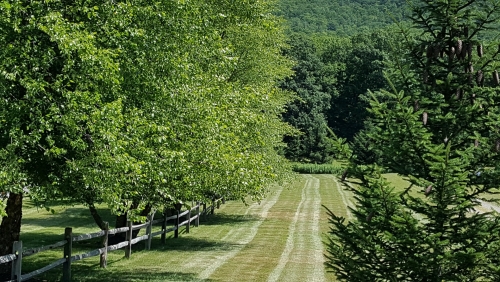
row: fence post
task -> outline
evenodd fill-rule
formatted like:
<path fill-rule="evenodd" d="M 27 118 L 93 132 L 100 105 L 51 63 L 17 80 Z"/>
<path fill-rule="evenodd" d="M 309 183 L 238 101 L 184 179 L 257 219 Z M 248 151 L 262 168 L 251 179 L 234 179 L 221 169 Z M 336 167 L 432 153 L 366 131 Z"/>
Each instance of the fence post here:
<path fill-rule="evenodd" d="M 66 260 L 63 265 L 63 274 L 62 281 L 67 282 L 71 281 L 71 267 L 72 247 L 72 228 L 68 227 L 66 228 L 65 229 L 64 239 L 67 241 L 64 248 L 64 257 Z"/>
<path fill-rule="evenodd" d="M 166 209 L 163 214 L 163 220 L 162 227 L 163 233 L 161 235 L 161 240 L 162 244 L 165 244 L 166 240 L 166 232 L 167 220 L 167 216 Z"/>
<path fill-rule="evenodd" d="M 197 227 L 199 226 L 200 212 L 200 202 L 197 202 L 196 212 L 197 216 L 196 220 L 195 221 L 195 226 Z"/>
<path fill-rule="evenodd" d="M 12 254 L 16 255 L 17 257 L 12 263 L 12 265 L 11 280 L 20 281 L 18 282 L 22 281 L 21 278 L 22 258 L 22 241 L 16 241 L 13 243 L 13 247 Z"/>
<path fill-rule="evenodd" d="M 191 219 L 190 221 L 191 215 L 191 208 L 188 212 L 188 215 L 186 229 L 186 233 L 189 233 L 190 229 L 190 223 Z"/>
<path fill-rule="evenodd" d="M 222 204 L 226 204 L 224 203 L 226 202 L 224 197 L 222 197 Z"/>
<path fill-rule="evenodd" d="M 206 204 L 204 201 L 203 206 L 203 214 L 206 215 L 207 214 L 206 210 L 207 210 Z"/>
<path fill-rule="evenodd" d="M 219 209 L 220 208 L 221 200 L 222 199 L 218 199 L 217 202 L 217 209 Z"/>
<path fill-rule="evenodd" d="M 211 211 L 212 216 L 214 214 L 215 206 L 215 200 L 212 200 Z"/>
<path fill-rule="evenodd" d="M 178 238 L 179 226 L 179 217 L 180 211 L 178 210 L 176 210 L 176 220 L 175 224 L 176 228 L 174 234 L 174 238 Z"/>
<path fill-rule="evenodd" d="M 150 250 L 151 246 L 152 236 L 151 237 L 152 229 L 152 222 L 154 218 L 154 213 L 148 216 L 148 218 L 149 222 L 146 228 L 146 234 L 148 235 L 148 239 L 146 241 L 145 248 L 146 250 Z"/>
<path fill-rule="evenodd" d="M 105 222 L 104 234 L 102 242 L 102 245 L 104 249 L 101 255 L 100 256 L 100 267 L 102 268 L 106 268 L 107 264 L 107 251 L 108 243 L 109 227 L 109 223 L 107 222 Z"/>
<path fill-rule="evenodd" d="M 132 238 L 133 229 L 132 231 L 133 222 L 128 220 L 127 225 L 129 229 L 126 234 L 127 234 L 126 237 L 128 241 L 128 244 L 126 248 L 125 249 L 125 256 L 126 258 L 130 258 L 131 252 L 132 242 L 131 244 Z"/>

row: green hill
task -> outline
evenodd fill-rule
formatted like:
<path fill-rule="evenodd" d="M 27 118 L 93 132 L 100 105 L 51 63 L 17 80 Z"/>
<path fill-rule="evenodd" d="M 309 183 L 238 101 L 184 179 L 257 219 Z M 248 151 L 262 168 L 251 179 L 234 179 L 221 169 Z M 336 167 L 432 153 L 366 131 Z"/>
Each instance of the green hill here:
<path fill-rule="evenodd" d="M 395 21 L 399 21 L 405 18 L 405 12 L 407 4 L 406 0 L 279 0 L 279 14 L 287 20 L 292 32 L 316 33 L 320 32 L 335 32 L 336 34 L 351 35 L 361 31 L 385 26 L 391 24 Z"/>

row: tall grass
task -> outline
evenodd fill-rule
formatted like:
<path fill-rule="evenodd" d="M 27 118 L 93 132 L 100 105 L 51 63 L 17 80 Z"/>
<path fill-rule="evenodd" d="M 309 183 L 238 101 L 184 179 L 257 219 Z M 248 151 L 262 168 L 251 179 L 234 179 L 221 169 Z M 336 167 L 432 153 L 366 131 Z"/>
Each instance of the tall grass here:
<path fill-rule="evenodd" d="M 336 164 L 311 164 L 299 163 L 295 163 L 291 165 L 293 170 L 294 171 L 298 173 L 309 174 L 340 174 L 343 172 L 343 168 L 341 164 L 340 163 Z"/>

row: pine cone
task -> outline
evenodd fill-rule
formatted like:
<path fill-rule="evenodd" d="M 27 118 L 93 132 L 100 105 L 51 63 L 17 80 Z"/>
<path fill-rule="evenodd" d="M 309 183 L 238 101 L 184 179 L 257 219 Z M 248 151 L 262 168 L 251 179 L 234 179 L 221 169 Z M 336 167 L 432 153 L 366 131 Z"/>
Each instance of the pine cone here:
<path fill-rule="evenodd" d="M 469 68 L 468 72 L 470 73 L 474 73 L 474 68 L 472 62 L 469 62 Z"/>
<path fill-rule="evenodd" d="M 476 140 L 474 140 L 474 147 L 478 147 L 479 146 L 479 142 L 476 138 Z"/>
<path fill-rule="evenodd" d="M 426 125 L 427 123 L 428 118 L 428 114 L 427 112 L 423 112 L 422 117 L 423 124 Z"/>
<path fill-rule="evenodd" d="M 462 90 L 461 88 L 457 88 L 456 93 L 456 98 L 457 100 L 461 100 L 462 96 Z"/>
<path fill-rule="evenodd" d="M 496 69 L 493 73 L 493 80 L 496 86 L 499 86 L 500 84 L 499 74 L 497 70 Z"/>
<path fill-rule="evenodd" d="M 463 44 L 462 40 L 458 39 L 456 43 L 455 48 L 457 54 L 460 54 L 462 50 Z"/>
<path fill-rule="evenodd" d="M 460 59 L 464 59 L 466 57 L 467 51 L 466 53 L 467 49 L 467 43 L 462 44 L 464 45 L 463 48 L 462 48 L 460 53 L 457 52 L 457 57 Z"/>
<path fill-rule="evenodd" d="M 456 51 L 455 53 L 455 48 L 453 47 L 451 47 L 448 54 L 449 58 L 449 59 L 451 62 L 454 58 Z"/>
<path fill-rule="evenodd" d="M 419 109 L 419 100 L 415 100 L 414 103 L 414 112 L 418 111 Z"/>
<path fill-rule="evenodd" d="M 477 52 L 479 57 L 481 58 L 483 55 L 483 47 L 482 45 L 478 45 L 477 48 Z"/>
<path fill-rule="evenodd" d="M 425 194 L 426 196 L 430 194 L 432 191 L 433 185 L 432 184 L 428 186 L 425 190 Z"/>
<path fill-rule="evenodd" d="M 500 139 L 497 139 L 495 143 L 495 151 L 498 152 L 500 151 Z"/>
<path fill-rule="evenodd" d="M 476 82 L 478 86 L 482 86 L 483 85 L 484 77 L 483 72 L 480 70 L 478 70 L 476 76 Z"/>

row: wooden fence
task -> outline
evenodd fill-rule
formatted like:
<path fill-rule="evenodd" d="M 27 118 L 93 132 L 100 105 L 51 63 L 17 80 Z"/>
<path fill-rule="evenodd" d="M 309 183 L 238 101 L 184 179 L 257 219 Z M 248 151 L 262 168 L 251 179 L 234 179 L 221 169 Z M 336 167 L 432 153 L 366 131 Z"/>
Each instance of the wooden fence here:
<path fill-rule="evenodd" d="M 109 229 L 107 222 L 105 229 L 98 232 L 73 236 L 72 232 L 72 228 L 65 228 L 64 239 L 56 243 L 46 246 L 25 250 L 22 249 L 22 241 L 16 241 L 13 245 L 13 253 L 8 255 L 0 256 L 0 264 L 12 262 L 11 280 L 4 282 L 16 282 L 25 281 L 56 267 L 62 265 L 63 274 L 62 281 L 67 282 L 71 281 L 71 266 L 72 262 L 95 256 L 100 256 L 100 267 L 106 267 L 107 263 L 107 252 L 119 250 L 118 249 L 125 248 L 125 257 L 130 258 L 132 252 L 131 246 L 141 241 L 145 241 L 145 249 L 149 250 L 151 246 L 151 241 L 153 237 L 161 235 L 161 240 L 164 245 L 167 232 L 174 232 L 174 238 L 178 237 L 179 227 L 184 226 L 187 234 L 193 220 L 194 224 L 198 228 L 200 216 L 208 214 L 213 214 L 216 207 L 219 208 L 221 201 L 223 204 L 224 199 L 219 199 L 212 202 L 209 207 L 204 203 L 202 204 L 198 203 L 192 208 L 181 213 L 178 209 L 176 214 L 168 217 L 164 214 L 162 218 L 154 220 L 153 215 L 149 216 L 146 223 L 135 225 L 130 221 L 127 222 L 127 227 L 113 229 Z M 26 274 L 22 274 L 22 258 L 29 256 L 48 250 L 54 249 L 60 247 L 64 247 L 63 257 L 44 267 Z M 72 254 L 72 243 L 80 241 L 88 240 L 102 237 L 102 247 L 83 254 Z M 112 245 L 108 245 L 108 239 L 109 235 L 117 234 L 126 232 L 126 240 L 117 244 Z M 146 234 L 132 239 L 133 231 L 142 228 L 146 228 Z M 156 232 L 152 232 L 152 226 L 159 223 L 163 224 L 161 230 Z M 167 228 L 167 224 L 169 220 L 174 220 L 173 226 Z M 204 209 L 200 213 L 200 206 Z M 181 222 L 180 221 L 184 216 L 185 220 Z"/>

